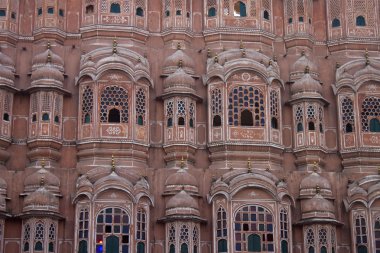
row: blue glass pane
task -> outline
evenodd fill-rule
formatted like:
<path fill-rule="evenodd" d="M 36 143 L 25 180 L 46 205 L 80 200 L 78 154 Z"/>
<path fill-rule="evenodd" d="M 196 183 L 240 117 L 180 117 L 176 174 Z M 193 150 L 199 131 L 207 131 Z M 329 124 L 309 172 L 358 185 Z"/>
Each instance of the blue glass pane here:
<path fill-rule="evenodd" d="M 103 251 L 103 245 L 97 245 L 96 248 L 96 253 L 102 253 Z"/>
<path fill-rule="evenodd" d="M 129 252 L 129 248 L 128 245 L 123 245 L 122 248 L 122 253 L 128 253 Z"/>

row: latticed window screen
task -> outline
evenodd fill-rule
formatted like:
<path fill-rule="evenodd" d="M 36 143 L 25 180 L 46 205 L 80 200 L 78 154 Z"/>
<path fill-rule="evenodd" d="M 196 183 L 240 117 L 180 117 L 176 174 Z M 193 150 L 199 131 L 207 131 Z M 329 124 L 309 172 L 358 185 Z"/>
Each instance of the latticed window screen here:
<path fill-rule="evenodd" d="M 257 17 L 257 5 L 256 7 L 257 3 L 256 0 L 251 0 L 250 2 L 250 6 L 249 15 L 252 17 Z"/>
<path fill-rule="evenodd" d="M 126 14 L 130 14 L 130 8 L 131 0 L 124 0 L 123 4 L 123 8 Z"/>
<path fill-rule="evenodd" d="M 370 130 L 370 120 L 372 119 L 376 119 L 380 121 L 380 98 L 371 96 L 364 99 L 362 103 L 361 119 L 362 131 L 367 132 Z"/>
<path fill-rule="evenodd" d="M 229 102 L 228 113 L 229 125 L 239 126 L 242 120 L 241 113 L 242 111 L 247 110 L 252 114 L 253 118 L 254 126 L 265 126 L 265 109 L 264 96 L 262 92 L 258 89 L 251 86 L 239 86 L 232 89 L 229 95 Z"/>
<path fill-rule="evenodd" d="M 35 226 L 34 241 L 33 246 L 35 251 L 42 251 L 44 248 L 44 240 L 45 228 L 44 223 L 40 222 L 37 222 Z"/>
<path fill-rule="evenodd" d="M 87 86 L 84 91 L 82 97 L 82 122 L 84 123 L 88 123 L 92 122 L 93 104 L 93 99 L 94 101 L 93 94 L 93 89 L 88 86 Z"/>
<path fill-rule="evenodd" d="M 51 102 L 50 94 L 48 92 L 44 92 L 43 94 L 42 92 L 42 111 L 50 111 L 50 100 Z"/>
<path fill-rule="evenodd" d="M 136 8 L 140 7 L 141 8 L 142 8 L 145 13 L 145 0 L 136 0 Z"/>
<path fill-rule="evenodd" d="M 141 88 L 137 91 L 136 96 L 136 121 L 141 125 L 145 125 L 146 115 L 146 97 L 144 89 Z"/>
<path fill-rule="evenodd" d="M 318 233 L 319 239 L 319 245 L 322 246 L 327 246 L 328 244 L 328 233 L 326 228 L 321 228 Z"/>
<path fill-rule="evenodd" d="M 109 110 L 113 109 L 114 108 L 118 109 L 120 112 L 120 122 L 124 123 L 128 123 L 129 117 L 129 99 L 128 94 L 126 90 L 118 86 L 107 86 L 103 91 L 101 95 L 100 114 L 100 121 L 103 122 L 108 122 L 108 116 Z"/>
<path fill-rule="evenodd" d="M 211 95 L 211 107 L 212 115 L 220 115 L 222 112 L 222 94 L 220 89 L 219 88 L 215 88 L 217 89 L 212 90 Z"/>
<path fill-rule="evenodd" d="M 271 0 L 262 0 L 262 6 L 264 9 L 264 10 L 268 11 L 269 14 L 271 14 Z"/>
<path fill-rule="evenodd" d="M 310 248 L 316 249 L 315 248 L 315 237 L 314 232 L 312 228 L 307 228 L 306 231 L 305 237 L 306 236 L 305 240 L 307 252 L 310 252 Z"/>
<path fill-rule="evenodd" d="M 329 11 L 330 19 L 332 20 L 336 19 L 341 20 L 341 0 L 331 0 L 329 1 L 330 7 L 330 13 Z"/>
<path fill-rule="evenodd" d="M 226 15 L 230 15 L 231 11 L 230 10 L 230 4 L 229 2 L 231 1 L 227 0 L 224 0 L 223 3 L 223 14 Z"/>
<path fill-rule="evenodd" d="M 305 13 L 305 11 L 304 0 L 297 0 L 297 13 L 299 17 L 304 17 Z"/>
<path fill-rule="evenodd" d="M 195 107 L 194 103 L 191 102 L 189 106 L 189 115 L 190 119 L 189 121 L 190 123 L 190 127 L 194 127 L 195 119 Z"/>
<path fill-rule="evenodd" d="M 184 243 L 189 244 L 189 232 L 190 234 L 189 226 L 185 224 L 182 224 L 180 227 L 179 236 L 179 240 L 180 244 Z"/>
<path fill-rule="evenodd" d="M 347 97 L 343 97 L 345 98 L 341 99 L 341 104 L 342 118 L 343 128 L 345 132 L 352 132 L 354 128 L 355 124 L 354 112 L 354 108 L 353 103 L 351 99 Z M 349 126 L 349 129 L 346 127 Z"/>
<path fill-rule="evenodd" d="M 313 123 L 316 119 L 315 110 L 315 105 L 308 105 L 307 110 L 307 115 L 308 121 L 313 121 Z"/>
<path fill-rule="evenodd" d="M 4 112 L 10 112 L 10 99 L 11 101 L 10 96 L 9 94 L 5 94 L 4 99 Z"/>
<path fill-rule="evenodd" d="M 197 249 L 199 244 L 199 231 L 197 226 L 194 226 L 193 229 L 192 241 L 194 249 L 193 251 L 194 253 L 198 253 L 197 252 L 195 249 Z"/>
<path fill-rule="evenodd" d="M 286 0 L 286 16 L 289 24 L 290 22 L 291 24 L 293 17 L 293 0 Z"/>
<path fill-rule="evenodd" d="M 25 224 L 24 226 L 23 233 L 23 251 L 26 252 L 30 250 L 30 244 L 31 232 L 31 228 L 29 224 Z"/>
<path fill-rule="evenodd" d="M 273 215 L 265 208 L 260 206 L 254 205 L 250 205 L 241 208 L 236 214 L 234 222 L 235 238 L 235 251 L 251 251 L 253 246 L 253 251 L 257 250 L 261 251 L 262 250 L 268 252 L 274 252 L 274 224 Z M 251 245 L 252 241 L 254 245 Z"/>
<path fill-rule="evenodd" d="M 186 114 L 186 105 L 184 101 L 180 100 L 179 100 L 177 104 L 177 111 L 178 117 L 184 117 Z"/>
<path fill-rule="evenodd" d="M 270 93 L 270 107 L 271 117 L 273 117 L 279 120 L 279 95 L 278 91 L 274 90 L 273 89 Z"/>
<path fill-rule="evenodd" d="M 175 248 L 176 242 L 176 229 L 174 224 L 170 224 L 170 227 L 168 233 L 168 238 L 169 248 L 172 248 L 172 244 Z"/>
<path fill-rule="evenodd" d="M 62 99 L 59 95 L 55 97 L 54 115 L 54 121 L 55 123 L 59 123 L 60 121 L 62 103 Z"/>

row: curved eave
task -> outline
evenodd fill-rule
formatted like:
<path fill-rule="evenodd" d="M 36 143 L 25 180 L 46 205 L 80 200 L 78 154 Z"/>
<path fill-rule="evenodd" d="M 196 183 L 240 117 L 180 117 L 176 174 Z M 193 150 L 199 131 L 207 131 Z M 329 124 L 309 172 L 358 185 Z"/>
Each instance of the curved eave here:
<path fill-rule="evenodd" d="M 36 86 L 33 86 L 28 88 L 24 90 L 20 90 L 20 92 L 25 92 L 29 94 L 30 94 L 36 91 L 46 91 L 44 90 L 51 91 L 56 91 L 59 93 L 60 93 L 65 96 L 71 96 L 71 92 L 67 90 L 62 87 L 46 85 L 40 85 Z"/>
<path fill-rule="evenodd" d="M 202 102 L 203 100 L 204 99 L 200 96 L 194 93 L 188 92 L 186 91 L 182 92 L 178 91 L 176 92 L 164 93 L 156 98 L 158 99 L 156 100 L 162 100 L 162 101 L 168 98 L 180 96 L 178 97 L 189 97 L 197 101 L 198 102 Z"/>
<path fill-rule="evenodd" d="M 183 221 L 198 222 L 203 224 L 207 224 L 207 220 L 195 215 L 172 215 L 168 216 L 165 216 L 157 220 L 158 223 L 166 223 L 174 221 L 179 221 L 177 220 Z"/>
<path fill-rule="evenodd" d="M 30 218 L 44 218 L 49 217 L 58 220 L 65 220 L 66 218 L 59 213 L 50 211 L 43 211 L 33 210 L 31 211 L 23 212 L 19 214 L 14 216 L 15 217 L 19 217 L 23 219 Z"/>
<path fill-rule="evenodd" d="M 332 224 L 338 226 L 342 226 L 345 224 L 335 219 L 327 218 L 309 218 L 311 219 L 306 219 L 300 220 L 300 221 L 295 223 L 294 225 L 300 225 L 317 224 Z"/>
<path fill-rule="evenodd" d="M 147 198 L 149 201 L 151 206 L 154 207 L 154 196 L 151 196 L 149 192 L 147 191 L 141 192 L 143 191 L 136 191 L 138 192 L 134 192 L 135 200 L 136 198 L 136 203 L 140 202 L 140 199 L 145 198 Z"/>
<path fill-rule="evenodd" d="M 13 93 L 15 93 L 19 91 L 21 90 L 19 89 L 14 86 L 9 85 L 1 83 L 0 84 L 0 89 L 4 89 Z"/>

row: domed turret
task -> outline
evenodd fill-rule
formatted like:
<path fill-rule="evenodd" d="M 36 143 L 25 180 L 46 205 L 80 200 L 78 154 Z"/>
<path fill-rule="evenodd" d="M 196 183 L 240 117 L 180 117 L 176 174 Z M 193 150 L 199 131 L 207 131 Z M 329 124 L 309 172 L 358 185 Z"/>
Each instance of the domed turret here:
<path fill-rule="evenodd" d="M 42 181 L 46 188 L 54 192 L 59 192 L 60 182 L 59 178 L 44 168 L 41 168 L 41 169 L 27 177 L 24 182 L 24 191 L 26 192 L 30 192 L 35 190 L 39 188 Z"/>
<path fill-rule="evenodd" d="M 188 173 L 186 169 L 181 168 L 175 173 L 170 175 L 167 179 L 165 183 L 165 188 L 164 193 L 167 194 L 173 194 L 179 191 L 184 190 L 185 190 L 191 194 L 198 194 L 198 183 L 195 177 L 189 173 Z"/>
<path fill-rule="evenodd" d="M 49 211 L 58 212 L 59 206 L 59 202 L 57 197 L 55 196 L 50 192 L 43 186 L 42 186 L 34 192 L 27 196 L 24 201 L 24 205 L 23 212 L 34 211 Z"/>
<path fill-rule="evenodd" d="M 302 212 L 302 219 L 334 219 L 335 221 L 335 211 L 332 202 L 324 198 L 321 194 L 317 193 L 313 198 L 309 199 L 303 201 L 301 206 Z"/>
<path fill-rule="evenodd" d="M 185 191 L 183 190 L 168 200 L 167 204 L 166 205 L 166 214 L 167 216 L 174 215 L 194 215 L 199 216 L 199 207 L 197 201 Z"/>
<path fill-rule="evenodd" d="M 179 93 L 184 92 L 194 92 L 194 85 L 195 83 L 193 78 L 188 74 L 184 71 L 182 67 L 180 67 L 172 74 L 171 74 L 165 79 L 164 84 L 164 93 L 168 93 L 179 92 Z"/>
<path fill-rule="evenodd" d="M 293 97 L 296 96 L 306 96 L 304 95 L 316 97 L 315 96 L 321 97 L 322 88 L 321 84 L 311 76 L 309 67 L 307 66 L 306 65 L 304 72 L 304 74 L 301 79 L 296 80 L 292 85 L 291 88 L 291 93 Z"/>
<path fill-rule="evenodd" d="M 193 60 L 181 50 L 180 46 L 178 46 L 176 52 L 165 59 L 164 64 L 163 73 L 167 75 L 173 73 L 177 70 L 179 63 L 181 62 L 183 70 L 188 74 L 192 75 L 193 73 L 194 75 L 194 67 L 195 65 Z"/>
<path fill-rule="evenodd" d="M 318 79 L 319 74 L 318 73 L 318 69 L 316 65 L 307 57 L 304 51 L 303 51 L 300 58 L 292 65 L 290 73 L 290 81 L 294 81 L 301 78 L 304 74 L 305 68 L 308 67 L 309 69 L 310 74 L 313 78 Z"/>
<path fill-rule="evenodd" d="M 15 75 L 15 65 L 12 59 L 8 56 L 0 51 L 0 85 L 3 84 L 10 86 L 12 86 L 14 85 Z"/>
<path fill-rule="evenodd" d="M 328 198 L 332 198 L 333 196 L 330 183 L 328 180 L 317 173 L 316 172 L 312 172 L 312 173 L 303 179 L 300 184 L 300 197 L 305 198 L 310 198 L 314 196 L 316 192 L 316 189 L 319 188 L 320 190 L 320 194 L 325 197 Z"/>

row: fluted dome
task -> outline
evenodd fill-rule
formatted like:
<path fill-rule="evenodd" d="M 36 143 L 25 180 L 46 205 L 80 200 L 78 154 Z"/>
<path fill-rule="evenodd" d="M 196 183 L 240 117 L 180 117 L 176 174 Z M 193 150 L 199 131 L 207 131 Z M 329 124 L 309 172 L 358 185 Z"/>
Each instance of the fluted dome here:
<path fill-rule="evenodd" d="M 47 80 L 47 79 L 59 81 L 61 84 L 64 80 L 64 77 L 62 72 L 49 63 L 48 63 L 43 66 L 39 68 L 32 72 L 31 78 L 32 82 L 35 81 L 43 80 Z"/>
<path fill-rule="evenodd" d="M 310 73 L 305 73 L 301 79 L 299 79 L 292 84 L 291 89 L 291 94 L 293 95 L 302 93 L 304 94 L 309 93 L 316 93 L 321 94 L 322 90 L 322 88 L 321 84 L 310 75 Z"/>
<path fill-rule="evenodd" d="M 198 194 L 198 183 L 195 177 L 189 173 L 188 173 L 186 169 L 185 169 L 180 168 L 176 173 L 170 175 L 167 179 L 165 183 L 165 193 L 174 193 L 182 190 L 186 190 L 186 191 L 194 194 Z"/>
<path fill-rule="evenodd" d="M 193 78 L 188 74 L 180 67 L 172 74 L 171 74 L 165 79 L 164 84 L 164 93 L 171 92 L 182 92 L 180 91 L 186 92 L 184 91 L 192 92 L 194 91 L 194 87 L 193 89 L 195 83 Z"/>
<path fill-rule="evenodd" d="M 13 82 L 15 79 L 14 73 L 10 68 L 3 65 L 0 65 L 0 79 L 4 78 L 7 79 L 11 80 L 11 84 L 13 85 Z"/>
<path fill-rule="evenodd" d="M 182 65 L 182 67 L 186 73 L 191 74 L 189 75 L 194 74 L 194 66 L 195 66 L 194 62 L 191 57 L 190 57 L 184 53 L 181 49 L 179 49 L 171 55 L 165 59 L 164 63 L 164 67 L 163 70 L 164 74 L 170 74 L 175 72 L 179 65 Z"/>
<path fill-rule="evenodd" d="M 330 198 L 332 197 L 332 193 L 331 186 L 330 182 L 319 174 L 315 172 L 312 172 L 312 173 L 303 179 L 300 184 L 300 196 L 303 197 L 311 197 L 315 195 L 317 187 L 320 191 L 321 195 L 325 197 Z"/>
<path fill-rule="evenodd" d="M 335 219 L 335 214 L 334 207 L 332 202 L 326 199 L 321 195 L 320 194 L 316 194 L 313 198 L 309 199 L 303 201 L 301 206 L 302 212 L 302 219 L 313 219 L 311 218 L 320 219 Z"/>
<path fill-rule="evenodd" d="M 58 67 L 62 67 L 64 66 L 64 62 L 62 58 L 58 55 L 53 52 L 49 47 L 48 49 L 41 53 L 37 55 L 33 58 L 33 67 L 35 67 L 39 65 L 43 65 L 49 62 L 53 65 L 57 66 Z"/>
<path fill-rule="evenodd" d="M 24 201 L 24 206 L 23 210 L 24 212 L 29 211 L 51 211 L 58 212 L 59 204 L 58 198 L 55 196 L 44 187 L 41 187 L 26 197 Z"/>
<path fill-rule="evenodd" d="M 292 65 L 290 73 L 290 80 L 293 81 L 301 78 L 303 75 L 306 67 L 308 67 L 310 71 L 311 76 L 315 77 L 313 78 L 318 78 L 318 69 L 316 65 L 303 53 L 301 57 Z"/>
<path fill-rule="evenodd" d="M 60 182 L 60 181 L 58 177 L 44 168 L 41 168 L 41 169 L 34 173 L 30 175 L 25 179 L 24 184 L 25 189 L 23 189 L 27 192 L 30 192 L 35 190 L 39 188 L 42 183 L 45 187 L 50 190 L 59 192 Z"/>
<path fill-rule="evenodd" d="M 4 66 L 14 68 L 15 64 L 13 60 L 7 55 L 0 51 L 0 64 Z"/>
<path fill-rule="evenodd" d="M 195 215 L 199 216 L 199 207 L 197 201 L 185 191 L 183 190 L 178 193 L 169 199 L 166 205 L 166 215 Z"/>

